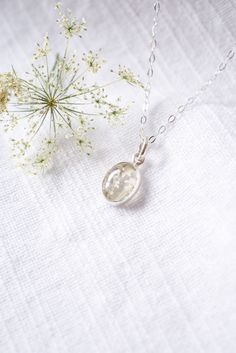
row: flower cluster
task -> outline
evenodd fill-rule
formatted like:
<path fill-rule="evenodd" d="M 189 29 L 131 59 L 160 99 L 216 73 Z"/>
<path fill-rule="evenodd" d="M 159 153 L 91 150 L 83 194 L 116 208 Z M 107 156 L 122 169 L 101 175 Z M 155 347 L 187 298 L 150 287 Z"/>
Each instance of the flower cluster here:
<path fill-rule="evenodd" d="M 61 9 L 61 4 L 62 3 L 58 2 L 55 7 L 58 11 L 59 17 L 57 21 L 59 25 L 62 29 L 62 31 L 67 39 L 71 38 L 76 35 L 80 37 L 82 32 L 87 30 L 86 26 L 86 22 L 84 18 L 80 20 L 78 20 L 72 15 L 71 10 L 67 9 L 66 13 L 63 13 Z"/>
<path fill-rule="evenodd" d="M 37 47 L 35 53 L 33 55 L 33 59 L 36 60 L 40 59 L 47 56 L 50 51 L 49 44 L 49 38 L 48 34 L 46 34 L 43 40 L 43 42 L 41 46 L 38 42 L 37 45 Z"/>
<path fill-rule="evenodd" d="M 106 91 L 107 86 L 122 80 L 134 85 L 142 87 L 142 83 L 129 69 L 119 66 L 118 71 L 113 71 L 117 76 L 113 81 L 102 84 L 91 83 L 91 77 L 87 79 L 87 75 L 94 75 L 101 69 L 105 61 L 101 56 L 100 50 L 96 52 L 90 50 L 79 57 L 75 52 L 69 53 L 69 43 L 71 38 L 75 36 L 81 37 L 81 33 L 86 29 L 84 20 L 77 20 L 68 9 L 64 15 L 61 9 L 61 5 L 57 3 L 56 7 L 59 13 L 58 22 L 66 39 L 66 46 L 63 56 L 57 54 L 53 65 L 49 65 L 50 43 L 48 33 L 44 38 L 42 44 L 38 43 L 33 58 L 30 75 L 27 79 L 18 76 L 15 71 L 0 74 L 0 115 L 3 126 L 5 132 L 11 132 L 10 139 L 13 157 L 17 159 L 17 163 L 31 173 L 36 174 L 40 171 L 48 168 L 51 164 L 53 156 L 58 149 L 58 142 L 59 138 L 73 139 L 79 151 L 90 154 L 92 150 L 92 144 L 89 137 L 90 132 L 95 129 L 95 120 L 100 119 L 105 119 L 111 124 L 121 122 L 129 106 L 121 104 L 121 99 L 110 100 Z M 16 130 L 16 126 L 21 127 Z"/>
<path fill-rule="evenodd" d="M 124 66 L 119 65 L 118 71 L 117 73 L 119 77 L 123 80 L 127 81 L 129 84 L 139 86 L 143 88 L 144 88 L 144 86 L 143 84 L 138 78 L 132 71 L 132 70 Z M 112 69 L 111 72 L 114 72 Z"/>
<path fill-rule="evenodd" d="M 10 72 L 6 72 L 8 73 L 4 73 L 0 74 L 0 113 L 5 112 L 7 109 L 7 103 L 9 100 L 11 96 L 19 96 L 20 92 L 20 86 L 19 79 L 14 75 Z"/>
<path fill-rule="evenodd" d="M 86 55 L 84 52 L 82 59 L 82 60 L 85 64 L 89 72 L 90 71 L 93 73 L 97 73 L 100 68 L 102 67 L 103 63 L 105 63 L 105 60 L 101 58 L 100 53 L 94 53 L 90 50 Z"/>

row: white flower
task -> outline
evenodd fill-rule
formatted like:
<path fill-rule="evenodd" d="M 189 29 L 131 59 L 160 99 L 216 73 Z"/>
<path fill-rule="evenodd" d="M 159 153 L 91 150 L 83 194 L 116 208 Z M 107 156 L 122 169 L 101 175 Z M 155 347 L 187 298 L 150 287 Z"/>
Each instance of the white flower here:
<path fill-rule="evenodd" d="M 14 72 L 13 73 L 9 72 L 4 73 L 0 74 L 0 90 L 5 90 L 10 94 L 12 94 L 17 96 L 19 95 L 21 91 L 20 82 Z"/>
<path fill-rule="evenodd" d="M 67 73 L 74 73 L 78 71 L 79 67 L 78 58 L 76 53 L 74 50 L 74 52 L 69 58 L 69 55 L 66 61 L 65 59 L 63 70 Z M 63 58 L 62 60 L 62 66 L 63 64 Z"/>
<path fill-rule="evenodd" d="M 29 166 L 29 172 L 33 174 L 37 174 L 40 172 L 45 172 L 52 164 L 52 158 L 55 153 L 57 149 L 56 143 L 55 139 L 47 138 L 45 138 L 42 142 L 40 150 L 39 150 L 34 158 L 33 157 Z"/>
<path fill-rule="evenodd" d="M 5 89 L 11 93 L 16 94 L 18 93 L 20 89 L 20 85 L 19 80 L 15 74 L 16 73 L 7 72 L 5 73 L 1 73 L 0 76 L 0 89 Z"/>
<path fill-rule="evenodd" d="M 124 80 L 130 84 L 133 85 L 139 86 L 143 88 L 144 86 L 137 76 L 132 72 L 132 70 L 124 66 L 119 65 L 117 75 L 123 80 Z M 112 69 L 111 72 L 114 72 Z"/>
<path fill-rule="evenodd" d="M 25 141 L 13 141 L 13 150 L 16 146 L 20 147 L 18 155 L 13 156 L 16 158 L 18 166 L 23 168 L 29 174 L 36 175 L 40 173 L 45 172 L 52 164 L 52 158 L 55 153 L 57 149 L 56 142 L 54 139 L 49 138 L 45 138 L 41 143 L 40 147 L 36 153 L 37 154 L 33 154 L 27 155 L 26 153 L 27 149 L 31 146 Z"/>
<path fill-rule="evenodd" d="M 110 104 L 109 109 L 108 111 L 107 109 L 104 116 L 110 123 L 115 124 L 113 123 L 118 123 L 122 122 L 122 119 L 127 112 L 128 108 L 129 107 L 118 107 L 120 106 Z"/>
<path fill-rule="evenodd" d="M 95 129 L 95 123 L 97 119 L 105 118 L 110 123 L 122 122 L 128 107 L 122 106 L 119 98 L 115 100 L 109 100 L 106 87 L 119 80 L 125 80 L 132 84 L 141 85 L 141 83 L 129 69 L 119 67 L 119 79 L 101 84 L 91 82 L 91 78 L 87 79 L 88 72 L 97 73 L 105 61 L 100 56 L 100 51 L 96 52 L 90 51 L 80 57 L 75 53 L 70 54 L 69 45 L 71 37 L 75 35 L 81 36 L 81 32 L 86 29 L 84 20 L 79 21 L 72 16 L 69 10 L 66 15 L 61 12 L 61 5 L 57 3 L 56 7 L 59 13 L 59 23 L 62 28 L 67 39 L 63 57 L 57 54 L 53 66 L 49 65 L 49 36 L 45 35 L 42 45 L 37 44 L 37 49 L 33 56 L 35 60 L 43 59 L 31 65 L 32 69 L 27 78 L 19 78 L 14 71 L 0 74 L 0 120 L 6 133 L 11 132 L 10 139 L 12 150 L 12 155 L 19 165 L 23 167 L 29 172 L 35 174 L 51 166 L 53 157 L 57 150 L 58 139 L 65 138 L 72 138 L 79 151 L 89 155 L 93 150 L 89 135 L 90 131 Z"/>
<path fill-rule="evenodd" d="M 0 113 L 7 111 L 7 103 L 11 95 L 19 96 L 21 90 L 20 88 L 20 84 L 18 78 L 13 74 L 9 72 L 5 73 L 0 74 Z"/>
<path fill-rule="evenodd" d="M 30 147 L 30 144 L 28 140 L 22 138 L 18 140 L 13 138 L 12 137 L 11 142 L 12 156 L 15 158 L 19 158 L 19 159 L 25 156 L 27 149 L 31 148 Z"/>
<path fill-rule="evenodd" d="M 77 35 L 77 36 L 81 37 L 81 33 L 87 29 L 86 26 L 86 22 L 84 18 L 80 19 L 82 20 L 77 20 L 76 18 L 72 16 L 72 14 L 70 10 L 69 11 L 68 9 L 66 14 L 62 13 L 61 8 L 61 3 L 57 3 L 56 6 L 57 11 L 58 9 L 59 17 L 57 21 L 59 25 L 62 29 L 66 38 L 68 39 L 72 37 Z"/>
<path fill-rule="evenodd" d="M 13 113 L 6 112 L 7 118 L 4 125 L 4 132 L 8 132 L 14 129 L 17 125 L 19 121 L 18 116 Z"/>
<path fill-rule="evenodd" d="M 84 62 L 89 72 L 90 71 L 93 73 L 97 73 L 98 71 L 101 67 L 104 62 L 105 64 L 105 60 L 99 56 L 100 52 L 94 52 L 90 50 L 86 55 L 84 52 L 82 59 Z"/>
<path fill-rule="evenodd" d="M 48 34 L 46 34 L 43 39 L 43 41 L 41 45 L 38 43 L 37 44 L 36 52 L 33 55 L 34 60 L 37 60 L 47 56 L 50 50 L 49 45 L 49 38 Z"/>
<path fill-rule="evenodd" d="M 88 155 L 90 155 L 92 150 L 92 146 L 91 142 L 86 135 L 82 134 L 77 134 L 75 137 L 75 141 L 78 148 L 80 152 L 84 152 Z"/>

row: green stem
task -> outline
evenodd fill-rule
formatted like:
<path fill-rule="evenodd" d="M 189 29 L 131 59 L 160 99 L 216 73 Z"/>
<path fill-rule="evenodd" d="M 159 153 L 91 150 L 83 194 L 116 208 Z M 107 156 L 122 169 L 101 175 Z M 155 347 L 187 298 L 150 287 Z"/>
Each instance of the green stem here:
<path fill-rule="evenodd" d="M 64 94 L 71 86 L 72 85 L 82 77 L 88 70 L 87 68 L 86 70 L 76 77 L 77 73 L 76 71 L 75 73 L 72 77 L 72 78 L 67 86 L 56 98 L 58 98 Z"/>
<path fill-rule="evenodd" d="M 31 138 L 29 142 L 33 141 L 32 140 L 38 132 L 42 126 L 47 116 L 49 110 L 48 108 L 44 114 L 43 113 L 41 117 L 41 121 L 38 127 Z"/>
<path fill-rule="evenodd" d="M 50 97 L 45 89 L 45 87 L 47 84 L 41 73 L 37 68 L 37 67 L 32 64 L 33 69 L 38 75 L 38 76 L 36 75 L 37 78 L 39 83 L 40 83 L 42 89 L 45 95 L 49 98 L 50 98 Z"/>
<path fill-rule="evenodd" d="M 62 110 L 72 112 L 76 114 L 84 115 L 93 116 L 100 116 L 103 114 L 93 113 L 87 113 L 82 111 L 78 111 L 76 110 L 70 109 L 62 105 L 60 105 Z"/>
<path fill-rule="evenodd" d="M 53 123 L 54 135 L 54 139 L 56 139 L 56 124 L 54 112 L 52 108 L 51 107 L 51 111 Z"/>
<path fill-rule="evenodd" d="M 55 108 L 56 112 L 60 115 L 63 121 L 68 125 L 71 130 L 75 133 L 74 129 L 72 127 L 66 120 L 57 108 Z"/>

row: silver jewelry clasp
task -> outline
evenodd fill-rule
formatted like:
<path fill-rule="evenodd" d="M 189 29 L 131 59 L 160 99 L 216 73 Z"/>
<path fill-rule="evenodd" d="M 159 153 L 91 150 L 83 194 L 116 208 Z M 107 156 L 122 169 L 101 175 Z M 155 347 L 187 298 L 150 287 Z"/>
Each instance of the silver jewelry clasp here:
<path fill-rule="evenodd" d="M 147 153 L 147 149 L 149 145 L 149 141 L 148 137 L 142 137 L 142 141 L 139 146 L 138 150 L 133 156 L 133 162 L 134 166 L 138 166 L 144 163 L 146 154 Z"/>

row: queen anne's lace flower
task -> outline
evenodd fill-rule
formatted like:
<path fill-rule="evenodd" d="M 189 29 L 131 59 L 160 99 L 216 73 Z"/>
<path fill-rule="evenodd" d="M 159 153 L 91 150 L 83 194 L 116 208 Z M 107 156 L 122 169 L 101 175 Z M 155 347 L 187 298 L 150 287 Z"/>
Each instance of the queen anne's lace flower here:
<path fill-rule="evenodd" d="M 15 147 L 13 143 L 13 151 L 14 151 L 17 145 L 22 149 L 23 154 L 23 158 L 18 158 L 18 166 L 22 167 L 30 174 L 31 174 L 35 175 L 45 171 L 46 170 L 52 165 L 52 160 L 53 156 L 57 150 L 56 145 L 56 140 L 48 138 L 46 138 L 41 141 L 41 146 L 39 150 L 37 152 L 32 158 L 25 153 L 28 147 L 28 143 L 23 141 L 19 141 L 15 142 Z"/>
<path fill-rule="evenodd" d="M 43 42 L 41 45 L 38 43 L 37 42 L 37 47 L 36 51 L 33 56 L 34 60 L 37 60 L 47 56 L 50 50 L 49 45 L 49 37 L 47 33 L 44 37 Z"/>
<path fill-rule="evenodd" d="M 49 167 L 58 147 L 58 139 L 64 137 L 72 139 L 80 152 L 91 153 L 92 145 L 88 134 L 95 129 L 95 120 L 104 118 L 110 123 L 122 122 L 128 106 L 122 106 L 120 97 L 111 102 L 106 91 L 106 87 L 115 82 L 124 80 L 134 85 L 141 86 L 141 83 L 129 69 L 119 67 L 117 74 L 118 78 L 111 82 L 100 84 L 90 83 L 91 79 L 87 80 L 87 75 L 91 73 L 96 74 L 105 62 L 100 55 L 100 51 L 96 52 L 90 51 L 79 58 L 75 52 L 70 54 L 68 49 L 69 39 L 75 35 L 81 36 L 81 32 L 85 30 L 85 21 L 74 18 L 69 10 L 65 15 L 61 11 L 61 4 L 56 5 L 59 14 L 59 23 L 67 39 L 66 47 L 63 56 L 57 54 L 53 66 L 49 65 L 50 44 L 48 34 L 44 38 L 42 44 L 37 44 L 37 48 L 33 56 L 34 60 L 28 79 L 18 77 L 15 71 L 0 74 L 0 113 L 4 131 L 13 134 L 10 139 L 13 158 L 17 159 L 17 164 L 23 167 L 29 172 L 35 174 Z"/>
<path fill-rule="evenodd" d="M 88 155 L 90 155 L 92 150 L 92 144 L 91 142 L 86 135 L 82 133 L 83 134 L 78 133 L 75 137 L 76 144 L 80 152 L 84 152 Z"/>
<path fill-rule="evenodd" d="M 19 79 L 13 73 L 7 72 L 8 73 L 4 73 L 0 74 L 0 113 L 5 112 L 7 109 L 7 103 L 10 97 L 10 96 L 14 95 L 15 96 L 19 96 L 20 92 L 20 88 Z"/>
<path fill-rule="evenodd" d="M 124 66 L 119 65 L 118 71 L 117 73 L 121 79 L 126 81 L 127 82 L 132 85 L 136 85 L 142 87 L 142 88 L 144 87 L 142 83 L 139 79 L 132 71 L 132 70 Z"/>
<path fill-rule="evenodd" d="M 105 118 L 108 119 L 109 122 L 113 124 L 121 121 L 120 117 L 125 115 L 129 107 L 122 107 L 115 105 L 109 105 L 108 109 L 105 114 Z"/>
<path fill-rule="evenodd" d="M 100 68 L 101 68 L 103 63 L 105 63 L 105 60 L 100 57 L 100 51 L 95 53 L 90 50 L 86 55 L 84 52 L 82 59 L 84 62 L 89 71 L 90 71 L 93 73 L 97 73 Z"/>
<path fill-rule="evenodd" d="M 62 29 L 64 34 L 67 39 L 74 37 L 72 36 L 77 36 L 81 37 L 82 32 L 86 30 L 86 22 L 84 18 L 80 19 L 82 20 L 77 20 L 74 16 L 73 18 L 71 11 L 69 10 L 68 9 L 66 13 L 62 13 L 61 8 L 61 3 L 57 3 L 56 5 L 56 9 L 58 10 L 59 17 L 57 21 L 59 25 Z"/>

